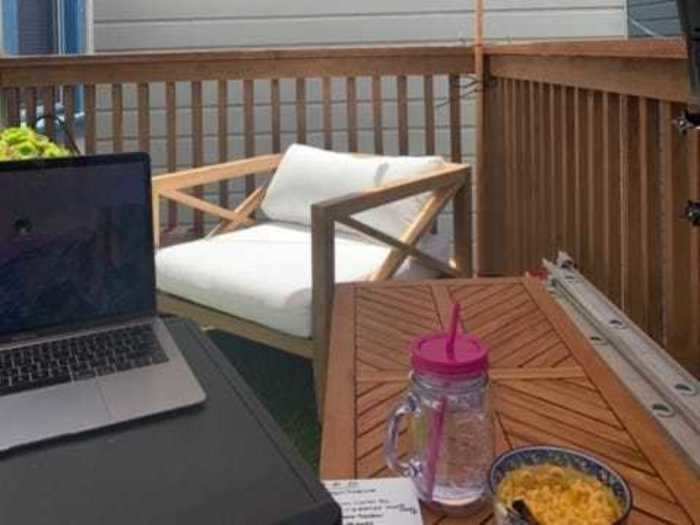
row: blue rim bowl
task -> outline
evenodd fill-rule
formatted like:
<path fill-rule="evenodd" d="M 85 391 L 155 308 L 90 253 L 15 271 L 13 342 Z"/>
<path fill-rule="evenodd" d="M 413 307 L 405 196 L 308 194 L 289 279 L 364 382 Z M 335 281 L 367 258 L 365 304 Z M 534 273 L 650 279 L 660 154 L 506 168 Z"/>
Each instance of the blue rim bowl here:
<path fill-rule="evenodd" d="M 550 446 L 529 446 L 510 450 L 498 456 L 494 461 L 490 469 L 488 481 L 490 490 L 494 498 L 494 505 L 502 505 L 501 512 L 507 514 L 507 518 L 501 522 L 516 525 L 525 522 L 516 514 L 497 501 L 497 488 L 507 473 L 521 467 L 545 464 L 551 464 L 563 467 L 569 467 L 592 476 L 611 489 L 623 508 L 622 516 L 612 525 L 624 524 L 632 508 L 633 502 L 632 494 L 628 484 L 620 474 L 606 464 L 594 457 L 584 453 L 560 447 Z"/>

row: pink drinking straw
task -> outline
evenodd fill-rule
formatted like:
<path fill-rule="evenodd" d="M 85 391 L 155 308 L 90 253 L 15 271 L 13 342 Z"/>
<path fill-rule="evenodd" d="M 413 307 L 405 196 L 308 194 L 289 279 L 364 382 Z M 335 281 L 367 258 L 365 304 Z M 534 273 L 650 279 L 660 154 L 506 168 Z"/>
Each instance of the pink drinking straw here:
<path fill-rule="evenodd" d="M 444 425 L 447 405 L 447 397 L 443 396 L 433 418 L 432 425 L 433 432 L 431 432 L 427 462 L 426 483 L 427 494 L 431 502 L 433 499 L 433 495 L 437 470 L 437 463 L 439 458 L 440 446 L 444 429 Z M 448 337 L 446 343 L 446 353 L 450 361 L 455 361 L 455 356 L 454 347 L 459 325 L 460 309 L 459 302 L 453 305 Z"/>
<path fill-rule="evenodd" d="M 439 457 L 440 442 L 442 438 L 446 410 L 447 398 L 443 396 L 437 409 L 433 416 L 433 421 L 431 426 L 433 430 L 430 434 L 430 441 L 427 461 L 426 478 L 426 490 L 429 501 L 432 501 L 436 478 L 437 464 Z"/>
<path fill-rule="evenodd" d="M 455 360 L 454 347 L 459 325 L 460 310 L 461 310 L 459 302 L 453 305 L 451 314 L 451 318 L 449 330 L 449 335 L 447 340 L 446 353 L 451 362 Z"/>

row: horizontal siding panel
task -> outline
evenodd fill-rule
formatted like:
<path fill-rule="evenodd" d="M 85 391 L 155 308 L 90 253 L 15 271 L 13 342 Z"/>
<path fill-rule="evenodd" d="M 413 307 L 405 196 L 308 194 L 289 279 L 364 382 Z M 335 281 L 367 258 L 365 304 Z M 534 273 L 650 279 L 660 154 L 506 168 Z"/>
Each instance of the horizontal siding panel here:
<path fill-rule="evenodd" d="M 296 0 L 289 2 L 283 2 L 279 0 L 240 1 L 224 0 L 175 1 L 171 0 L 151 0 L 147 2 L 140 0 L 95 0 L 95 22 L 158 20 L 168 19 L 239 18 L 272 18 L 314 16 L 353 16 L 357 14 L 402 14 L 452 12 L 473 12 L 473 4 L 462 0 L 383 0 L 379 2 L 372 0 L 357 0 L 351 3 L 345 2 L 325 2 L 321 3 L 316 0 Z M 503 10 L 580 9 L 618 8 L 621 4 L 620 0 L 488 0 L 487 5 L 489 12 Z"/>
<path fill-rule="evenodd" d="M 272 133 L 272 112 L 269 106 L 259 106 L 255 112 L 255 129 L 258 134 Z M 323 132 L 323 109 L 321 105 L 307 106 L 306 125 L 309 132 Z M 423 129 L 425 124 L 423 102 L 411 102 L 408 106 L 408 129 Z M 151 111 L 151 138 L 165 138 L 167 131 L 166 110 Z M 130 110 L 123 113 L 123 134 L 125 139 L 138 139 L 138 113 Z M 192 132 L 192 113 L 190 109 L 184 109 L 176 112 L 177 131 L 179 136 L 189 136 Z M 373 131 L 374 121 L 372 117 L 372 107 L 368 104 L 358 104 L 358 129 L 365 131 Z M 296 131 L 296 112 L 293 106 L 282 106 L 280 130 L 291 133 Z M 347 127 L 347 109 L 344 102 L 332 105 L 333 121 L 333 129 L 344 131 Z M 213 108 L 204 108 L 204 136 L 216 136 L 218 132 L 217 110 Z M 112 116 L 110 111 L 101 111 L 97 116 L 97 137 L 109 137 L 112 132 Z M 398 113 L 396 104 L 384 103 L 384 130 L 396 130 L 398 125 Z M 228 107 L 229 129 L 234 133 L 243 133 L 243 109 Z M 449 129 L 449 113 L 438 110 L 435 115 L 435 129 Z M 463 112 L 465 122 L 471 126 L 474 121 L 474 110 Z"/>
<path fill-rule="evenodd" d="M 151 109 L 164 109 L 166 104 L 165 85 L 160 83 L 150 83 L 149 99 Z M 202 98 L 204 107 L 217 107 L 217 81 L 203 81 L 202 86 Z M 282 104 L 295 104 L 296 100 L 295 82 L 291 79 L 280 79 L 280 100 Z M 321 79 L 311 77 L 306 84 L 306 99 L 309 104 L 322 102 Z M 448 83 L 447 76 L 437 75 L 434 78 L 434 93 L 437 107 L 446 100 L 448 95 Z M 190 82 L 176 82 L 176 104 L 178 108 L 189 107 L 191 100 Z M 356 77 L 357 102 L 371 102 L 371 79 L 367 77 Z M 255 83 L 255 104 L 269 104 L 271 97 L 269 80 L 259 80 Z M 331 98 L 335 103 L 345 103 L 347 82 L 342 78 L 332 78 Z M 386 101 L 397 101 L 397 85 L 395 77 L 382 77 L 382 98 Z M 423 82 L 422 77 L 409 76 L 407 84 L 408 99 L 423 99 Z M 135 109 L 137 105 L 137 90 L 135 84 L 125 84 L 123 95 L 123 104 L 125 109 Z M 242 81 L 228 81 L 228 96 L 233 105 L 242 103 Z M 111 107 L 111 86 L 99 85 L 97 91 L 97 107 Z"/>
<path fill-rule="evenodd" d="M 400 42 L 456 41 L 467 37 L 473 24 L 473 15 L 438 14 L 434 15 L 378 16 L 360 16 L 341 18 L 311 18 L 292 20 L 269 19 L 247 20 L 160 21 L 139 23 L 102 23 L 95 28 L 96 49 L 106 51 L 123 51 L 145 49 L 219 48 L 242 46 L 277 46 L 312 45 L 321 42 L 331 45 Z M 576 38 L 594 37 L 601 38 L 622 35 L 624 31 L 624 20 L 616 8 L 596 11 L 582 11 L 500 12 L 490 14 L 486 20 L 486 34 L 492 39 L 543 39 L 559 37 Z"/>
<path fill-rule="evenodd" d="M 151 143 L 151 156 L 154 170 L 165 167 L 167 155 L 166 139 L 153 139 Z M 178 166 L 184 168 L 192 166 L 192 141 L 184 136 L 177 139 L 178 155 Z M 218 162 L 218 136 L 204 137 L 204 163 L 209 164 Z M 449 158 L 450 146 L 450 135 L 448 129 L 436 130 L 436 153 Z M 228 137 L 228 150 L 231 158 L 239 158 L 245 155 L 244 138 L 241 134 Z M 474 156 L 475 128 L 464 128 L 462 134 L 462 149 L 464 155 Z M 409 146 L 411 152 L 419 154 L 424 151 L 424 135 L 422 130 L 409 130 Z M 398 131 L 388 130 L 384 132 L 385 153 L 389 155 L 398 155 Z M 359 151 L 373 152 L 374 136 L 372 131 L 358 131 Z M 262 153 L 272 152 L 272 137 L 268 134 L 256 135 L 256 150 Z M 343 131 L 334 132 L 334 149 L 338 151 L 347 151 L 347 133 Z M 307 143 L 319 147 L 323 147 L 323 132 L 307 132 Z M 98 143 L 98 153 L 112 153 L 112 139 L 100 139 Z M 281 137 L 282 151 L 296 141 L 296 133 L 283 133 Z M 124 151 L 138 151 L 138 145 L 136 140 L 124 140 Z"/>
<path fill-rule="evenodd" d="M 272 111 L 269 105 L 257 106 L 254 115 L 255 129 L 258 133 L 272 133 Z M 308 131 L 323 132 L 323 105 L 317 104 L 307 104 L 306 122 Z M 425 128 L 423 101 L 411 101 L 408 105 L 408 128 Z M 152 138 L 166 138 L 166 113 L 164 109 L 150 111 Z M 371 103 L 358 103 L 357 109 L 358 129 L 367 131 L 372 130 L 374 123 Z M 123 137 L 136 139 L 138 131 L 138 115 L 136 110 L 126 110 L 123 114 Z M 292 104 L 281 105 L 281 123 L 280 127 L 283 132 L 294 132 L 296 128 L 296 109 Z M 217 107 L 206 107 L 203 111 L 204 134 L 208 136 L 218 135 Z M 332 104 L 333 127 L 337 130 L 347 129 L 347 109 L 344 100 Z M 395 130 L 398 125 L 398 109 L 396 103 L 384 102 L 383 107 L 384 130 Z M 243 127 L 244 109 L 240 106 L 228 106 L 229 129 L 234 133 L 242 133 Z M 109 137 L 112 131 L 112 119 L 111 110 L 105 109 L 97 114 L 97 129 L 98 137 Z M 176 115 L 177 130 L 179 135 L 190 136 L 192 113 L 189 108 L 179 109 Z M 435 124 L 437 129 L 449 129 L 449 112 L 447 106 L 437 108 L 435 115 Z M 471 100 L 463 102 L 463 114 L 466 122 L 473 123 L 475 114 L 475 103 Z"/>

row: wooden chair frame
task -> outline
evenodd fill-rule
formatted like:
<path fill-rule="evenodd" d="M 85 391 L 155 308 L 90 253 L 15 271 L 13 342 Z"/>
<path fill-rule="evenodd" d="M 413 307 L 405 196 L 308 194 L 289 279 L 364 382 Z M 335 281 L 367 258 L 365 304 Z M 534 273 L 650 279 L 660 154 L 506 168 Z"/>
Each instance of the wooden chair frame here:
<path fill-rule="evenodd" d="M 292 336 L 234 316 L 164 293 L 158 293 L 158 310 L 189 318 L 203 325 L 223 330 L 312 360 L 318 407 L 323 407 L 323 401 L 335 278 L 334 244 L 336 223 L 343 224 L 392 248 L 381 266 L 371 277 L 372 281 L 390 280 L 409 255 L 445 275 L 456 277 L 471 276 L 471 170 L 468 165 L 449 163 L 443 167 L 419 176 L 391 183 L 375 189 L 314 204 L 312 208 L 312 335 L 310 339 Z M 255 174 L 275 171 L 282 155 L 267 155 L 153 177 L 153 196 L 154 246 L 161 245 L 160 199 L 165 198 L 219 218 L 220 222 L 208 235 L 216 235 L 256 224 L 255 215 L 265 195 L 266 186 L 257 187 L 238 207 L 232 210 L 221 207 L 182 191 L 196 186 L 245 177 L 250 184 Z M 432 194 L 414 221 L 397 239 L 356 220 L 353 215 L 382 205 L 427 192 Z M 449 264 L 438 260 L 420 250 L 416 245 L 435 223 L 439 214 L 449 202 L 453 202 L 453 217 L 455 254 Z"/>

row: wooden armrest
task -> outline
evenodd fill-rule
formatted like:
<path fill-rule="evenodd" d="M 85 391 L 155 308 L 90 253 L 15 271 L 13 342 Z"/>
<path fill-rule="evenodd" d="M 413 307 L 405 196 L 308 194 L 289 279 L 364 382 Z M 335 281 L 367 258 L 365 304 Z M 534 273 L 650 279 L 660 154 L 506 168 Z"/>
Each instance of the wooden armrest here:
<path fill-rule="evenodd" d="M 470 172 L 470 165 L 450 163 L 445 166 L 418 176 L 411 177 L 392 182 L 364 192 L 347 195 L 313 204 L 312 206 L 312 215 L 337 218 L 345 217 L 398 200 L 408 197 L 449 187 L 468 183 Z"/>
<path fill-rule="evenodd" d="M 169 190 L 176 190 L 200 185 L 204 185 L 220 181 L 243 177 L 257 173 L 275 170 L 278 166 L 282 158 L 282 154 L 274 154 L 242 159 L 220 164 L 180 171 L 154 177 L 152 182 L 153 192 L 158 193 Z"/>
<path fill-rule="evenodd" d="M 166 198 L 199 211 L 218 217 L 221 221 L 214 231 L 216 233 L 231 231 L 241 226 L 251 226 L 255 221 L 250 217 L 261 203 L 265 193 L 265 187 L 259 187 L 251 194 L 234 210 L 227 209 L 181 191 L 190 187 L 204 185 L 221 181 L 250 176 L 257 173 L 275 170 L 281 161 L 282 155 L 274 154 L 245 159 L 157 176 L 152 179 L 152 198 L 154 245 L 158 247 L 160 243 L 160 197 Z"/>

